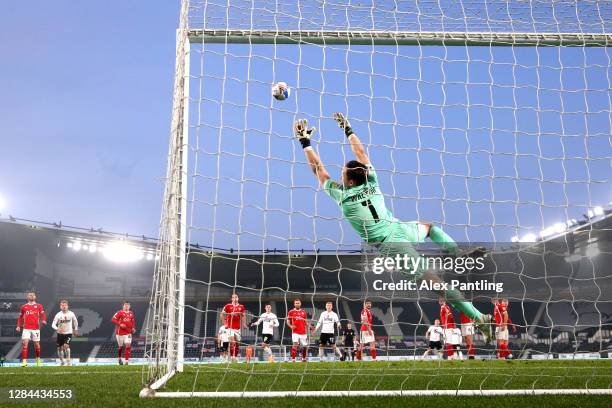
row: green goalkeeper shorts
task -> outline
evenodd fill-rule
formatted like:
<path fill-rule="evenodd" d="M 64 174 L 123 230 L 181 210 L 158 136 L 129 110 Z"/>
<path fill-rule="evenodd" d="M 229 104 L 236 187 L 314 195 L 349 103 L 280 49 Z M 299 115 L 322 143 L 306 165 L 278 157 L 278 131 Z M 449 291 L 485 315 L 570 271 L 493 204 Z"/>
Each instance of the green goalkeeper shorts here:
<path fill-rule="evenodd" d="M 411 222 L 398 222 L 391 225 L 390 229 L 390 233 L 384 240 L 385 243 L 407 243 L 416 244 L 424 242 L 428 235 L 428 230 L 426 225 L 415 221 Z"/>
<path fill-rule="evenodd" d="M 375 245 L 382 257 L 394 257 L 398 254 L 402 256 L 405 255 L 416 259 L 421 257 L 413 245 L 423 242 L 427 238 L 428 232 L 426 225 L 418 222 L 396 222 L 390 228 L 390 234 L 381 242 Z M 418 278 L 425 272 L 419 268 L 414 274 L 410 274 L 409 277 Z"/>

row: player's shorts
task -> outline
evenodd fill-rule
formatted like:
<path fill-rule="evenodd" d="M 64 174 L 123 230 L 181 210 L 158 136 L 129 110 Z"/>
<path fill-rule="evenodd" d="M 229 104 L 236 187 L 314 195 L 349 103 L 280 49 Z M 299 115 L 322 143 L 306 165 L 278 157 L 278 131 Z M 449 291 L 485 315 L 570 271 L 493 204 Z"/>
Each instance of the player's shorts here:
<path fill-rule="evenodd" d="M 445 329 L 445 339 L 446 343 L 453 345 L 457 345 L 461 344 L 461 331 L 458 329 L 454 328 L 452 329 Z"/>
<path fill-rule="evenodd" d="M 381 242 L 373 245 L 379 250 L 380 256 L 389 257 L 393 257 L 397 255 L 404 255 L 416 259 L 421 258 L 413 245 L 424 241 L 428 234 L 427 227 L 423 224 L 416 221 L 410 222 L 398 222 L 389 225 L 389 235 Z M 399 271 L 406 274 L 413 279 L 419 278 L 425 270 L 420 269 L 413 273 L 409 271 Z"/>
<path fill-rule="evenodd" d="M 440 341 L 430 341 L 429 344 L 429 349 L 433 349 L 440 350 L 442 349 L 442 342 Z"/>
<path fill-rule="evenodd" d="M 121 347 L 125 345 L 130 345 L 132 341 L 132 336 L 131 334 L 123 335 L 118 335 L 117 333 L 116 337 L 117 343 L 119 347 Z"/>
<path fill-rule="evenodd" d="M 508 341 L 509 337 L 509 331 L 507 328 L 504 330 L 500 330 L 502 329 L 498 326 L 495 330 L 495 338 L 498 340 Z"/>
<path fill-rule="evenodd" d="M 226 352 L 229 348 L 229 342 L 222 342 L 220 347 L 219 348 L 220 351 L 222 352 Z"/>
<path fill-rule="evenodd" d="M 234 337 L 235 341 L 239 342 L 241 339 L 241 334 L 240 329 L 229 329 L 227 330 L 229 338 L 231 339 L 232 335 Z"/>
<path fill-rule="evenodd" d="M 461 330 L 462 336 L 473 336 L 475 332 L 474 325 L 473 323 L 467 323 L 461 325 Z"/>
<path fill-rule="evenodd" d="M 292 343 L 297 343 L 302 346 L 308 346 L 308 338 L 307 334 L 300 334 L 292 333 Z"/>
<path fill-rule="evenodd" d="M 269 334 L 265 333 L 262 335 L 262 339 L 263 343 L 269 345 L 273 340 L 273 334 Z"/>
<path fill-rule="evenodd" d="M 60 347 L 64 345 L 65 344 L 70 344 L 72 338 L 72 334 L 63 334 L 59 333 L 58 332 L 56 341 L 57 347 Z"/>
<path fill-rule="evenodd" d="M 23 329 L 21 338 L 26 340 L 30 340 L 35 342 L 39 342 L 40 340 L 40 330 Z"/>
<path fill-rule="evenodd" d="M 346 339 L 344 345 L 344 347 L 350 348 L 354 348 L 355 346 L 355 344 L 354 339 L 350 338 L 352 339 Z"/>
<path fill-rule="evenodd" d="M 360 343 L 363 344 L 368 344 L 374 342 L 375 342 L 375 336 L 367 331 L 361 331 L 360 334 Z"/>
<path fill-rule="evenodd" d="M 453 339 L 454 343 L 451 344 L 457 345 L 461 345 L 462 343 L 462 334 L 460 329 L 459 328 L 455 328 L 453 332 Z"/>
<path fill-rule="evenodd" d="M 321 333 L 320 336 L 319 341 L 319 345 L 322 346 L 330 346 L 335 345 L 335 334 L 333 333 Z"/>

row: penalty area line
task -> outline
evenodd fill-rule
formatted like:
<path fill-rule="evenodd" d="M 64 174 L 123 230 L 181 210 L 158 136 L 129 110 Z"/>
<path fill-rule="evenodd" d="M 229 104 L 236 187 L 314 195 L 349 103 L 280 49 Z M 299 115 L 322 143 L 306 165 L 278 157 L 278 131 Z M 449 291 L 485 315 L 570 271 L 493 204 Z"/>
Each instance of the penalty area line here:
<path fill-rule="evenodd" d="M 130 375 L 142 375 L 142 371 L 75 371 L 43 371 L 45 370 L 38 371 L 30 370 L 26 371 L 0 372 L 0 376 L 33 375 L 39 376 L 56 375 L 80 375 L 84 374 L 89 375 L 119 374 Z"/>

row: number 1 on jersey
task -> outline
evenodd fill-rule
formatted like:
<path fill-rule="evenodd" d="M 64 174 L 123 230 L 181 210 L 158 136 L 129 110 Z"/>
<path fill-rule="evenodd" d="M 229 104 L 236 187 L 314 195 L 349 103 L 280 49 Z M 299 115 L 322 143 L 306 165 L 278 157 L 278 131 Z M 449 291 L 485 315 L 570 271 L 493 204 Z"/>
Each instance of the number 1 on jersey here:
<path fill-rule="evenodd" d="M 363 201 L 360 203 L 364 206 L 367 206 L 369 209 L 376 224 L 377 223 L 380 221 L 380 220 L 376 210 L 371 201 L 370 199 Z"/>

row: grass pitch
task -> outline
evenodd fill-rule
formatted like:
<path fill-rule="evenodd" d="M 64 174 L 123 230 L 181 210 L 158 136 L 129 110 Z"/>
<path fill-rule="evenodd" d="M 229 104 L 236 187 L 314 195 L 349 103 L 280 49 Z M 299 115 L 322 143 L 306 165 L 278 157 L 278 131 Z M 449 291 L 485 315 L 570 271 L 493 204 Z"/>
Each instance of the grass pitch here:
<path fill-rule="evenodd" d="M 171 391 L 210 391 L 323 390 L 464 389 L 601 388 L 610 389 L 612 385 L 612 361 L 557 361 L 505 361 L 419 362 L 308 363 L 246 364 L 218 365 L 188 365 L 185 372 L 172 379 L 165 390 Z M 53 389 L 72 389 L 76 397 L 72 402 L 41 401 L 39 406 L 118 407 L 200 407 L 206 406 L 251 407 L 255 404 L 267 407 L 337 407 L 341 405 L 376 407 L 436 407 L 445 406 L 454 407 L 531 406 L 563 406 L 590 407 L 612 406 L 612 396 L 567 396 L 561 395 L 539 396 L 454 397 L 329 397 L 325 398 L 223 399 L 141 399 L 137 396 L 141 388 L 142 366 L 83 366 L 79 367 L 0 368 L 0 386 L 6 394 L 6 388 Z M 0 402 L 1 406 L 31 405 L 32 401 Z"/>

